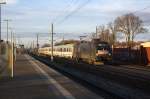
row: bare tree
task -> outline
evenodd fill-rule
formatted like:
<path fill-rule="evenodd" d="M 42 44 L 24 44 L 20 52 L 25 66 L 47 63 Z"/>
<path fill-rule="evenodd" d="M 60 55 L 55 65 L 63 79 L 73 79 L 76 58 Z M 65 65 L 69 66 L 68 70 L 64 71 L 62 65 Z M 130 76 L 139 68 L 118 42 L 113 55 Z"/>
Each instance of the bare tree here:
<path fill-rule="evenodd" d="M 117 40 L 117 29 L 115 25 L 114 25 L 111 21 L 108 25 L 109 30 L 111 34 L 110 35 L 110 44 L 114 45 Z"/>
<path fill-rule="evenodd" d="M 101 40 L 106 42 L 110 42 L 110 36 L 109 29 L 107 28 L 103 25 L 102 25 L 98 27 L 98 35 Z"/>
<path fill-rule="evenodd" d="M 136 35 L 140 33 L 145 33 L 146 31 L 145 27 L 144 29 L 143 26 L 143 22 L 139 17 L 134 15 L 135 14 L 129 13 L 131 14 L 127 14 L 123 16 L 121 16 L 117 18 L 116 17 L 115 24 L 115 25 L 117 29 L 117 31 L 122 32 L 126 35 L 125 36 L 128 48 L 129 47 L 131 47 L 134 41 Z"/>
<path fill-rule="evenodd" d="M 97 38 L 97 33 L 94 32 L 90 34 L 89 37 L 91 39 Z"/>

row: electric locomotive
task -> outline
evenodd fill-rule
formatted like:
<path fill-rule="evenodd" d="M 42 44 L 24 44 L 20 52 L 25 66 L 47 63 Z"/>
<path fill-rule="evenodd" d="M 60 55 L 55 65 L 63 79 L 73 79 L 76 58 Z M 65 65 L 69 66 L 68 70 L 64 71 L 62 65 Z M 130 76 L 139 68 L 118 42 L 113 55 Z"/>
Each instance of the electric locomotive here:
<path fill-rule="evenodd" d="M 88 41 L 84 41 L 80 42 L 78 45 L 77 44 L 75 48 L 76 48 L 75 52 L 76 52 L 74 57 L 79 60 L 80 60 L 93 64 L 100 62 L 103 63 L 101 62 L 111 61 L 112 57 L 112 53 L 110 45 L 106 42 L 103 42 L 98 39 L 94 39 L 90 42 Z"/>

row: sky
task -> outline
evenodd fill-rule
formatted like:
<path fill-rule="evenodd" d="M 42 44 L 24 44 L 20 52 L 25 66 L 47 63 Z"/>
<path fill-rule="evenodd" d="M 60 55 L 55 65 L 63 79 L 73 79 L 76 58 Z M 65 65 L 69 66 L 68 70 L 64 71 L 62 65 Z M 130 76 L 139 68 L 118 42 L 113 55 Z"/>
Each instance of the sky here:
<path fill-rule="evenodd" d="M 10 24 L 9 22 L 9 27 L 11 27 L 15 33 L 18 41 L 28 44 L 32 41 L 36 41 L 36 33 L 40 33 L 40 42 L 49 42 L 49 39 L 50 35 L 45 33 L 50 33 L 51 29 L 51 23 L 54 23 L 54 27 L 55 37 L 56 41 L 63 39 L 61 38 L 72 39 L 79 39 L 79 36 L 94 32 L 95 32 L 95 27 L 101 25 L 106 25 L 110 22 L 113 22 L 117 16 L 121 16 L 127 13 L 133 12 L 137 12 L 135 14 L 139 16 L 144 22 L 144 26 L 148 28 L 149 30 L 150 20 L 150 0 L 7 0 L 7 4 L 6 5 L 2 5 L 2 20 L 7 19 L 11 19 Z M 150 40 L 150 33 L 148 33 L 144 35 L 139 35 L 135 38 L 138 40 Z M 6 39 L 6 22 L 2 22 L 2 37 Z"/>

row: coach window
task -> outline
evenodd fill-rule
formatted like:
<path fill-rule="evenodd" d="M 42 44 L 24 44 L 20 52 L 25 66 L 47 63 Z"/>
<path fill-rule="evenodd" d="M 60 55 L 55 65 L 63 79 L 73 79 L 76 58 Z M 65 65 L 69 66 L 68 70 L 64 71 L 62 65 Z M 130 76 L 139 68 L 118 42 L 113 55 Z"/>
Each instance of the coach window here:
<path fill-rule="evenodd" d="M 68 48 L 66 48 L 66 52 L 68 52 Z"/>
<path fill-rule="evenodd" d="M 64 52 L 66 52 L 66 48 L 64 48 Z"/>
<path fill-rule="evenodd" d="M 69 51 L 71 52 L 72 51 L 70 47 Z"/>
<path fill-rule="evenodd" d="M 66 48 L 64 48 L 64 52 L 66 52 Z"/>
<path fill-rule="evenodd" d="M 67 50 L 67 48 L 65 48 L 65 53 Z"/>

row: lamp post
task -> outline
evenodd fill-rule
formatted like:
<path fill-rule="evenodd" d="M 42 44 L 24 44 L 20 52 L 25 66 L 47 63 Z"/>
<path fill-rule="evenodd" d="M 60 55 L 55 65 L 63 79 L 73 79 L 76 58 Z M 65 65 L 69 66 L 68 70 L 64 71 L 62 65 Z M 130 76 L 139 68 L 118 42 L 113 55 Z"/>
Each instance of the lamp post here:
<path fill-rule="evenodd" d="M 51 62 L 53 62 L 53 36 L 54 32 L 53 27 L 54 29 L 53 24 L 52 22 L 51 27 Z"/>
<path fill-rule="evenodd" d="M 5 1 L 1 1 L 0 4 L 0 55 L 1 53 L 1 40 L 2 42 L 1 37 L 1 6 L 2 4 L 6 4 L 6 2 Z"/>
<path fill-rule="evenodd" d="M 0 43 L 1 41 L 1 5 L 5 4 L 7 3 L 3 0 L 0 2 Z"/>
<path fill-rule="evenodd" d="M 11 32 L 11 76 L 13 79 L 14 75 L 14 34 L 12 30 Z"/>
<path fill-rule="evenodd" d="M 5 20 L 4 20 L 7 24 L 7 42 L 8 44 L 8 40 L 9 32 L 8 34 L 9 30 L 9 22 L 12 20 L 7 19 Z"/>
<path fill-rule="evenodd" d="M 39 48 L 39 34 L 37 32 L 37 51 Z"/>

